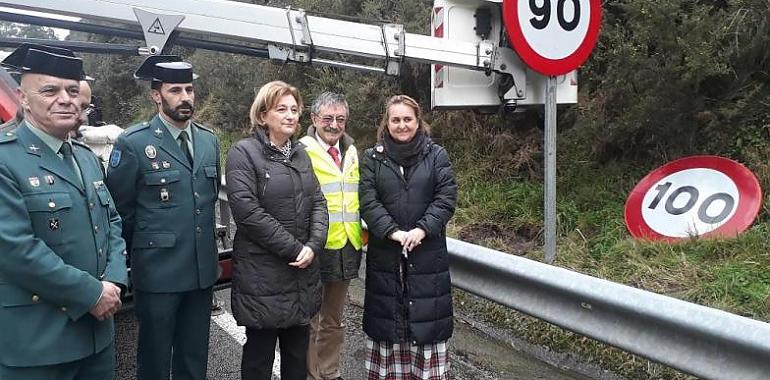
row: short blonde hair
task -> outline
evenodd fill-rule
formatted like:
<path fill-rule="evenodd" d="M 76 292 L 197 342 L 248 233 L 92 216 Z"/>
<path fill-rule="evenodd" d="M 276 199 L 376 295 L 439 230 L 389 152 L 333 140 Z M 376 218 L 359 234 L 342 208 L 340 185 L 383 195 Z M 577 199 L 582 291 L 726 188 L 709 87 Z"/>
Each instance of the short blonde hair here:
<path fill-rule="evenodd" d="M 268 129 L 262 117 L 264 113 L 276 106 L 279 100 L 286 95 L 290 95 L 294 97 L 298 105 L 298 111 L 302 113 L 303 103 L 299 91 L 296 87 L 290 85 L 282 81 L 272 81 L 262 86 L 259 90 L 252 104 L 249 113 L 251 126 L 250 133 L 256 132 L 256 128 Z"/>
<path fill-rule="evenodd" d="M 382 141 L 388 130 L 389 112 L 390 106 L 397 104 L 403 104 L 413 109 L 418 125 L 418 130 L 422 129 L 428 136 L 430 132 L 430 126 L 423 118 L 421 108 L 417 101 L 407 95 L 395 95 L 388 99 L 385 105 L 384 113 L 377 130 L 377 137 L 378 141 Z"/>

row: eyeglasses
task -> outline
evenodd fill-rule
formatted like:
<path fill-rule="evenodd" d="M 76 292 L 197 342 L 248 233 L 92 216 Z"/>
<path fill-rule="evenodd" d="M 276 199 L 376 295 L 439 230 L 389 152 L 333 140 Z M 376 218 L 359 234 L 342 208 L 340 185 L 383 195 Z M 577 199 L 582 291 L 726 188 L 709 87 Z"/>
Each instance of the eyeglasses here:
<path fill-rule="evenodd" d="M 331 125 L 334 121 L 335 123 L 335 120 L 338 125 L 345 125 L 347 121 L 346 117 L 342 116 L 324 116 L 320 117 L 322 125 Z"/>

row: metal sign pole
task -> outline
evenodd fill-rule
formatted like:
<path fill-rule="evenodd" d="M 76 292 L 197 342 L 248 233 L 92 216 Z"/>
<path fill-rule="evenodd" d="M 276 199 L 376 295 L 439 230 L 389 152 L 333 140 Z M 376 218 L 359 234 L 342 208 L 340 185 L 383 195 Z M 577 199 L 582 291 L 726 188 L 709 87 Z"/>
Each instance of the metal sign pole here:
<path fill-rule="evenodd" d="M 545 228 L 545 261 L 550 264 L 553 263 L 556 257 L 556 139 L 556 117 L 557 113 L 556 80 L 556 76 L 550 75 L 547 79 L 546 90 L 545 113 L 545 140 L 544 144 L 545 158 L 544 218 Z"/>

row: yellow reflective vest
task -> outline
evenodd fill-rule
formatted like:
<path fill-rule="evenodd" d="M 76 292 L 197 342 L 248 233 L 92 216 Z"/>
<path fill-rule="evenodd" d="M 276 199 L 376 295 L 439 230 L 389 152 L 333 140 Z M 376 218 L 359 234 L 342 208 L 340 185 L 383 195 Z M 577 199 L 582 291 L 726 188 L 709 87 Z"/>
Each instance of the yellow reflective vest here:
<path fill-rule="evenodd" d="M 359 251 L 362 247 L 362 230 L 359 209 L 358 187 L 359 181 L 359 162 L 356 148 L 351 144 L 345 152 L 341 170 L 337 167 L 329 153 L 325 151 L 314 137 L 306 136 L 299 140 L 308 148 L 306 150 L 312 162 L 314 172 L 320 184 L 321 189 L 326 199 L 329 216 L 329 227 L 325 249 L 342 249 L 348 241 Z"/>

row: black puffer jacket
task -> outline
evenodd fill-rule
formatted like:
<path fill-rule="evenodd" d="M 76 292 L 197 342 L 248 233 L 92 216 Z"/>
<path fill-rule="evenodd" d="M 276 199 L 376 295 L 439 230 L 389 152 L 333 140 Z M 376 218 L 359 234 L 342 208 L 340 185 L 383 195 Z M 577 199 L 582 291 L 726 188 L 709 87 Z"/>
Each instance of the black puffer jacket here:
<path fill-rule="evenodd" d="M 240 140 L 229 151 L 226 166 L 226 180 L 229 204 L 237 227 L 234 242 L 233 260 L 234 266 L 232 289 L 232 310 L 238 324 L 253 328 L 281 328 L 306 324 L 320 309 L 320 280 L 318 256 L 325 243 L 328 224 L 326 202 L 311 168 L 311 162 L 302 145 L 295 142 L 289 159 L 271 145 L 263 131 L 259 130 L 254 137 Z M 304 244 L 317 254 L 311 265 L 303 270 L 287 265 L 296 259 Z"/>
<path fill-rule="evenodd" d="M 370 234 L 367 253 L 366 286 L 363 329 L 372 340 L 396 343 L 428 344 L 446 340 L 452 335 L 453 328 L 451 288 L 445 228 L 455 209 L 457 188 L 446 150 L 427 139 L 426 144 L 407 182 L 396 164 L 385 155 L 383 147 L 379 144 L 365 152 L 362 161 L 359 191 L 361 215 L 367 224 Z M 406 260 L 401 254 L 401 246 L 386 237 L 397 229 L 408 231 L 418 226 L 427 232 L 421 244 L 411 251 Z"/>

